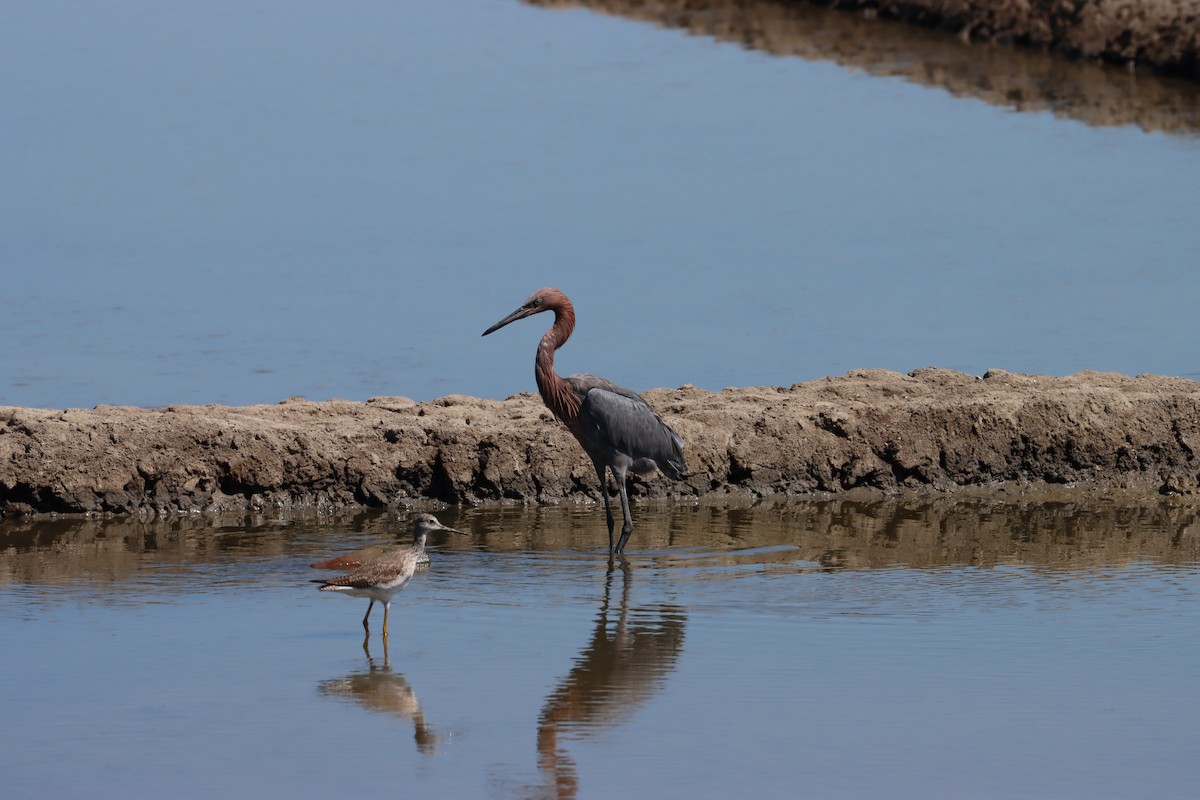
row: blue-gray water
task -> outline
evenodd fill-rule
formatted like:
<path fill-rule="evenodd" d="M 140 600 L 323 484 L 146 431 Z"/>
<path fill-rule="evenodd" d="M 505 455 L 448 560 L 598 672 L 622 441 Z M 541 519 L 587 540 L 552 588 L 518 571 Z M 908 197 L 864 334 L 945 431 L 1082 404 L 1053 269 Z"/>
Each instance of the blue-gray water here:
<path fill-rule="evenodd" d="M 310 561 L 389 539 L 410 522 L 407 516 L 65 521 L 0 525 L 0 702 L 10 734 L 0 752 L 5 798 L 282 796 L 577 797 L 1192 798 L 1200 772 L 1196 759 L 1200 639 L 1200 530 L 1194 508 L 1167 501 L 1067 501 L 818 502 L 748 508 L 642 507 L 628 559 L 609 572 L 598 508 L 449 510 L 440 517 L 472 536 L 435 538 L 431 566 L 396 599 L 385 659 L 377 607 L 367 654 L 359 622 L 367 603 L 315 591 Z"/>
<path fill-rule="evenodd" d="M 483 340 L 478 335 L 542 284 L 560 285 L 577 303 L 581 328 L 559 360 L 563 372 L 594 371 L 637 389 L 665 386 L 781 385 L 871 366 L 906 371 L 930 364 L 979 374 L 991 367 L 1056 374 L 1092 369 L 1196 377 L 1200 159 L 1196 88 L 1036 55 L 1007 60 L 1003 48 L 951 44 L 921 63 L 927 33 L 865 65 L 781 55 L 589 10 L 550 10 L 507 0 L 156 3 L 48 1 L 7 7 L 0 31 L 0 172 L 0 256 L 5 274 L 0 335 L 0 404 L 64 407 L 99 404 L 246 403 L 400 394 L 423 400 L 452 392 L 497 397 L 532 388 L 531 360 L 540 320 Z M 876 41 L 889 23 L 861 21 L 836 50 Z M 1127 92 L 1130 124 L 1101 126 L 1112 93 Z M 938 78 L 977 64 L 983 72 L 941 89 Z M 1045 100 L 1029 99 L 1017 79 L 1030 71 Z M 1155 123 L 1139 122 L 1137 109 L 1163 96 Z M 1073 109 L 1055 90 L 1079 82 Z"/>
<path fill-rule="evenodd" d="M 1196 340 L 1200 104 L 1194 87 L 984 46 L 950 46 L 864 21 L 813 49 L 795 28 L 830 26 L 831 16 L 759 26 L 780 47 L 757 49 L 587 10 L 548 10 L 508 0 L 168 4 L 47 1 L 6 7 L 0 27 L 0 253 L 0 405 L 65 406 L 275 402 L 286 397 L 505 395 L 530 388 L 537 321 L 478 337 L 539 285 L 557 284 L 577 301 L 580 329 L 558 361 L 563 372 L 593 371 L 634 387 L 784 384 L 865 367 L 1066 372 L 1093 369 L 1200 377 Z M 1133 503 L 804 504 L 749 509 L 641 508 L 626 569 L 608 571 L 597 509 L 451 510 L 442 519 L 472 532 L 470 541 L 439 542 L 432 566 L 397 599 L 386 660 L 377 635 L 361 650 L 361 603 L 314 592 L 308 562 L 381 539 L 408 523 L 391 517 L 0 522 L 0 704 L 10 733 L 0 755 L 5 798 L 420 795 L 438 797 L 1191 797 L 1200 778 L 1196 762 L 1200 544 L 1189 504 Z"/>

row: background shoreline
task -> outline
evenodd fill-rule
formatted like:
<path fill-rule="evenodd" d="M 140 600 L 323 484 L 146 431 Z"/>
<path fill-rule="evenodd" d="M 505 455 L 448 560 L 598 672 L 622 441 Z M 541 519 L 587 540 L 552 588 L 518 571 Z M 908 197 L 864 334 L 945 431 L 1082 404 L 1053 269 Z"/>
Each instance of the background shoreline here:
<path fill-rule="evenodd" d="M 1200 80 L 1200 2 L 1196 0 L 1066 0 L 1059 2 L 1022 2 L 1018 0 L 757 0 L 747 3 L 712 2 L 701 8 L 684 0 L 525 0 L 531 4 L 546 7 L 582 7 L 633 18 L 656 20 L 668 25 L 693 28 L 736 23 L 736 19 L 769 16 L 771 7 L 788 8 L 820 7 L 848 11 L 955 34 L 965 42 L 1010 44 L 1050 51 L 1073 59 L 1098 60 Z M 761 46 L 756 40 L 764 34 L 761 29 L 747 25 L 741 32 L 751 46 Z"/>

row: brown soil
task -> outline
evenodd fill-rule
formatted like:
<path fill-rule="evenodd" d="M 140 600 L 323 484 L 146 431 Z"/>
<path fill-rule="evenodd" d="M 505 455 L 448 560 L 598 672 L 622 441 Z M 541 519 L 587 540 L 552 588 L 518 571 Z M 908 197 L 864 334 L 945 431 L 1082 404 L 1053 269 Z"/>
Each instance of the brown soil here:
<path fill-rule="evenodd" d="M 1145 66 L 1200 79 L 1200 0 L 1013 0 L 840 0 L 840 6 L 875 10 L 881 16 L 954 31 L 965 39 L 1023 44 L 1050 49 L 1070 56 L 1102 59 L 1138 66 Z"/>
<path fill-rule="evenodd" d="M 961 40 L 1022 45 L 1084 59 L 1097 59 L 1200 80 L 1200 0 L 699 0 L 526 0 L 535 5 L 558 7 L 576 6 L 708 32 L 721 38 L 736 38 L 755 48 L 776 50 L 780 30 L 788 28 L 783 10 L 813 5 L 904 22 L 956 34 Z M 858 46 L 849 39 L 842 46 Z"/>
<path fill-rule="evenodd" d="M 792 386 L 733 389 L 712 393 L 692 387 L 647 392 L 646 397 L 684 437 L 690 476 L 674 484 L 660 476 L 630 481 L 633 496 L 682 499 L 811 495 L 817 493 L 886 493 L 1059 485 L 1189 494 L 1200 490 L 1200 382 L 1165 377 L 1086 373 L 1063 378 L 1021 375 L 995 370 L 981 378 L 931 367 L 908 375 L 868 370 Z M 0 507 L 7 516 L 36 513 L 134 513 L 482 503 L 492 501 L 554 502 L 598 500 L 595 475 L 576 442 L 531 393 L 499 401 L 453 396 L 422 404 L 403 398 L 376 398 L 367 402 L 287 400 L 275 406 L 181 406 L 159 409 L 102 406 L 92 410 L 0 409 Z"/>

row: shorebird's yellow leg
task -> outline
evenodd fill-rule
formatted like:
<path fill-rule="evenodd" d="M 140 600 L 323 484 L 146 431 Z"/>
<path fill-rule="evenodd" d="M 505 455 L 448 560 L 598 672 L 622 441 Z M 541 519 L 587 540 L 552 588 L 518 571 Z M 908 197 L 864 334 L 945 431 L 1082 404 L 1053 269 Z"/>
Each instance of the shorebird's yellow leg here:
<path fill-rule="evenodd" d="M 362 623 L 365 631 L 369 636 L 369 626 L 368 621 L 370 613 L 373 607 L 375 601 L 371 599 L 366 613 L 364 616 Z M 386 622 L 385 624 L 385 630 L 386 628 Z"/>
<path fill-rule="evenodd" d="M 388 617 L 390 606 L 390 602 L 385 602 L 385 607 L 383 627 L 383 636 L 386 641 L 388 634 Z"/>

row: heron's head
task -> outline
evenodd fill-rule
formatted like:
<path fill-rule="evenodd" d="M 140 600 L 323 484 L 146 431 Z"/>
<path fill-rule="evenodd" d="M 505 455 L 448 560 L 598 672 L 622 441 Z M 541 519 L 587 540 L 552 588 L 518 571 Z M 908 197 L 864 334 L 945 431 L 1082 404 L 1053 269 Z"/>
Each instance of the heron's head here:
<path fill-rule="evenodd" d="M 557 312 L 561 309 L 570 307 L 570 301 L 559 289 L 551 287 L 544 287 L 535 292 L 518 308 L 485 331 L 483 335 L 485 336 L 517 320 L 525 318 L 544 311 L 553 310 Z"/>

